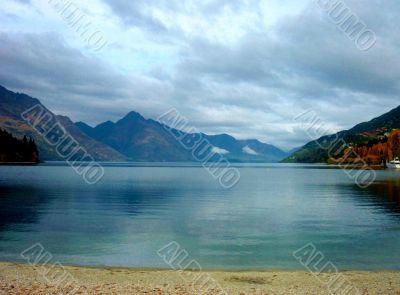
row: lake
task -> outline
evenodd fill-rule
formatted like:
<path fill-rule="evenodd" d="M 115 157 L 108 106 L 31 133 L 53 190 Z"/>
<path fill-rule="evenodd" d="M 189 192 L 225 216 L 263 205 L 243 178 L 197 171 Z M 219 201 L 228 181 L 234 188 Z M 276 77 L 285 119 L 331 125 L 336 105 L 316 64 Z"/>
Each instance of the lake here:
<path fill-rule="evenodd" d="M 150 267 L 168 268 L 156 251 L 174 240 L 205 269 L 304 269 L 291 253 L 311 242 L 320 252 L 340 270 L 400 270 L 400 171 L 377 171 L 378 176 L 376 182 L 366 189 L 359 188 L 342 170 L 320 165 L 251 164 L 238 166 L 241 176 L 240 183 L 227 191 L 201 167 L 189 164 L 139 164 L 125 163 L 105 165 L 105 174 L 103 179 L 95 185 L 89 185 L 69 167 L 60 163 L 50 163 L 37 166 L 0 166 L 0 261 L 23 261 L 19 253 L 38 242 L 59 261 L 66 265 Z"/>

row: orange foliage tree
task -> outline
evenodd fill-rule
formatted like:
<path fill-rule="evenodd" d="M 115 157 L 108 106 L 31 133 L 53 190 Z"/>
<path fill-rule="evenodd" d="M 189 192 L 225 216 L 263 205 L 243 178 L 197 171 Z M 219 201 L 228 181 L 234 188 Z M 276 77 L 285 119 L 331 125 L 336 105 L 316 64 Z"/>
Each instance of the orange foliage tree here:
<path fill-rule="evenodd" d="M 369 147 L 367 146 L 354 147 L 353 149 L 355 153 L 356 153 L 364 160 L 368 163 L 373 164 L 379 164 L 386 161 L 389 161 L 397 157 L 400 157 L 400 130 L 394 130 L 389 134 L 386 142 L 380 142 L 373 145 Z"/>

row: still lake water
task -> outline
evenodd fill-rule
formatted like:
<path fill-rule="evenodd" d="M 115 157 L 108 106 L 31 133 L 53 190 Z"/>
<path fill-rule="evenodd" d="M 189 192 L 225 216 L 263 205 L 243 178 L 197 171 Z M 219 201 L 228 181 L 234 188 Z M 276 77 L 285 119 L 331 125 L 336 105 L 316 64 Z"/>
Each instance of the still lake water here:
<path fill-rule="evenodd" d="M 282 165 L 247 165 L 240 167 L 241 179 L 238 185 L 229 190 L 224 190 L 203 168 L 186 165 L 140 167 L 133 165 L 106 165 L 105 176 L 97 185 L 89 185 L 68 166 L 53 163 L 34 167 L 18 167 L 0 166 L 0 261 L 22 261 L 19 253 L 39 241 L 60 263 L 76 265 L 95 265 L 145 267 L 168 267 L 156 253 L 158 249 L 172 241 L 176 241 L 204 268 L 239 269 L 302 269 L 301 265 L 292 257 L 292 252 L 308 243 L 314 243 L 321 252 L 341 270 L 357 269 L 380 270 L 384 269 L 400 270 L 400 171 L 377 171 L 378 180 L 367 189 L 360 189 L 343 171 L 322 166 Z"/>

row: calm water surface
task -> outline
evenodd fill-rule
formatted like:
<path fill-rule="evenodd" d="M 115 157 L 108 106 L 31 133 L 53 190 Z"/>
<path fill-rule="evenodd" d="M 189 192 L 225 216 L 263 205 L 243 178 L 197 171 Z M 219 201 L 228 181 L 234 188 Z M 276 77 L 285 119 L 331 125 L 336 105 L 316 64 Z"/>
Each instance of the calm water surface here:
<path fill-rule="evenodd" d="M 97 265 L 168 268 L 155 252 L 170 241 L 176 241 L 205 268 L 242 269 L 303 269 L 292 256 L 292 252 L 308 243 L 314 243 L 321 252 L 341 270 L 356 269 L 400 269 L 400 171 L 379 171 L 376 183 L 366 189 L 360 189 L 340 170 L 315 166 L 251 165 L 240 167 L 241 179 L 238 185 L 232 189 L 224 190 L 203 168 L 184 165 L 139 167 L 134 165 L 108 165 L 105 169 L 105 177 L 97 185 L 88 185 L 70 167 L 52 163 L 35 167 L 0 167 L 0 261 L 21 261 L 20 252 L 39 241 L 60 263 L 78 265 Z"/>

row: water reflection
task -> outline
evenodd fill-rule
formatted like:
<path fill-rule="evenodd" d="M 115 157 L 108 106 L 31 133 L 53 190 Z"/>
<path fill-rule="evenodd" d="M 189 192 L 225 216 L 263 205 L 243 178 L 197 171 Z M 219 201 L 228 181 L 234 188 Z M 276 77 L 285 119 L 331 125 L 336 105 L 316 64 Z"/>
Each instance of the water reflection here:
<path fill-rule="evenodd" d="M 400 216 L 400 178 L 390 178 L 383 180 L 379 180 L 372 184 L 368 187 L 364 189 L 361 189 L 355 186 L 355 190 L 357 190 L 361 197 L 366 198 L 368 202 L 373 202 L 377 206 L 385 208 L 387 211 L 389 213 Z"/>
<path fill-rule="evenodd" d="M 241 169 L 242 180 L 233 190 L 224 190 L 200 167 L 107 167 L 104 179 L 96 185 L 88 186 L 68 167 L 51 166 L 47 167 L 18 167 L 7 170 L 0 168 L 0 259 L 18 259 L 20 251 L 39 241 L 62 262 L 69 264 L 161 267 L 165 266 L 155 253 L 160 247 L 175 240 L 205 267 L 236 268 L 300 268 L 290 253 L 310 242 L 315 243 L 324 254 L 342 268 L 396 269 L 400 267 L 400 254 L 380 250 L 382 245 L 394 249 L 400 248 L 400 225 L 399 194 L 400 180 L 393 174 L 381 172 L 378 181 L 366 189 L 360 189 L 341 170 L 306 167 L 247 167 Z"/>
<path fill-rule="evenodd" d="M 371 185 L 367 190 L 379 197 L 385 198 L 389 201 L 388 202 L 398 206 L 400 205 L 400 178 L 396 178 L 398 179 L 388 179 L 387 181 L 377 182 Z"/>
<path fill-rule="evenodd" d="M 47 192 L 34 186 L 24 185 L 19 186 L 15 185 L 0 185 L 0 231 L 4 230 L 9 224 L 28 224 L 37 223 L 40 217 L 40 211 L 38 208 L 49 201 L 49 196 Z"/>

